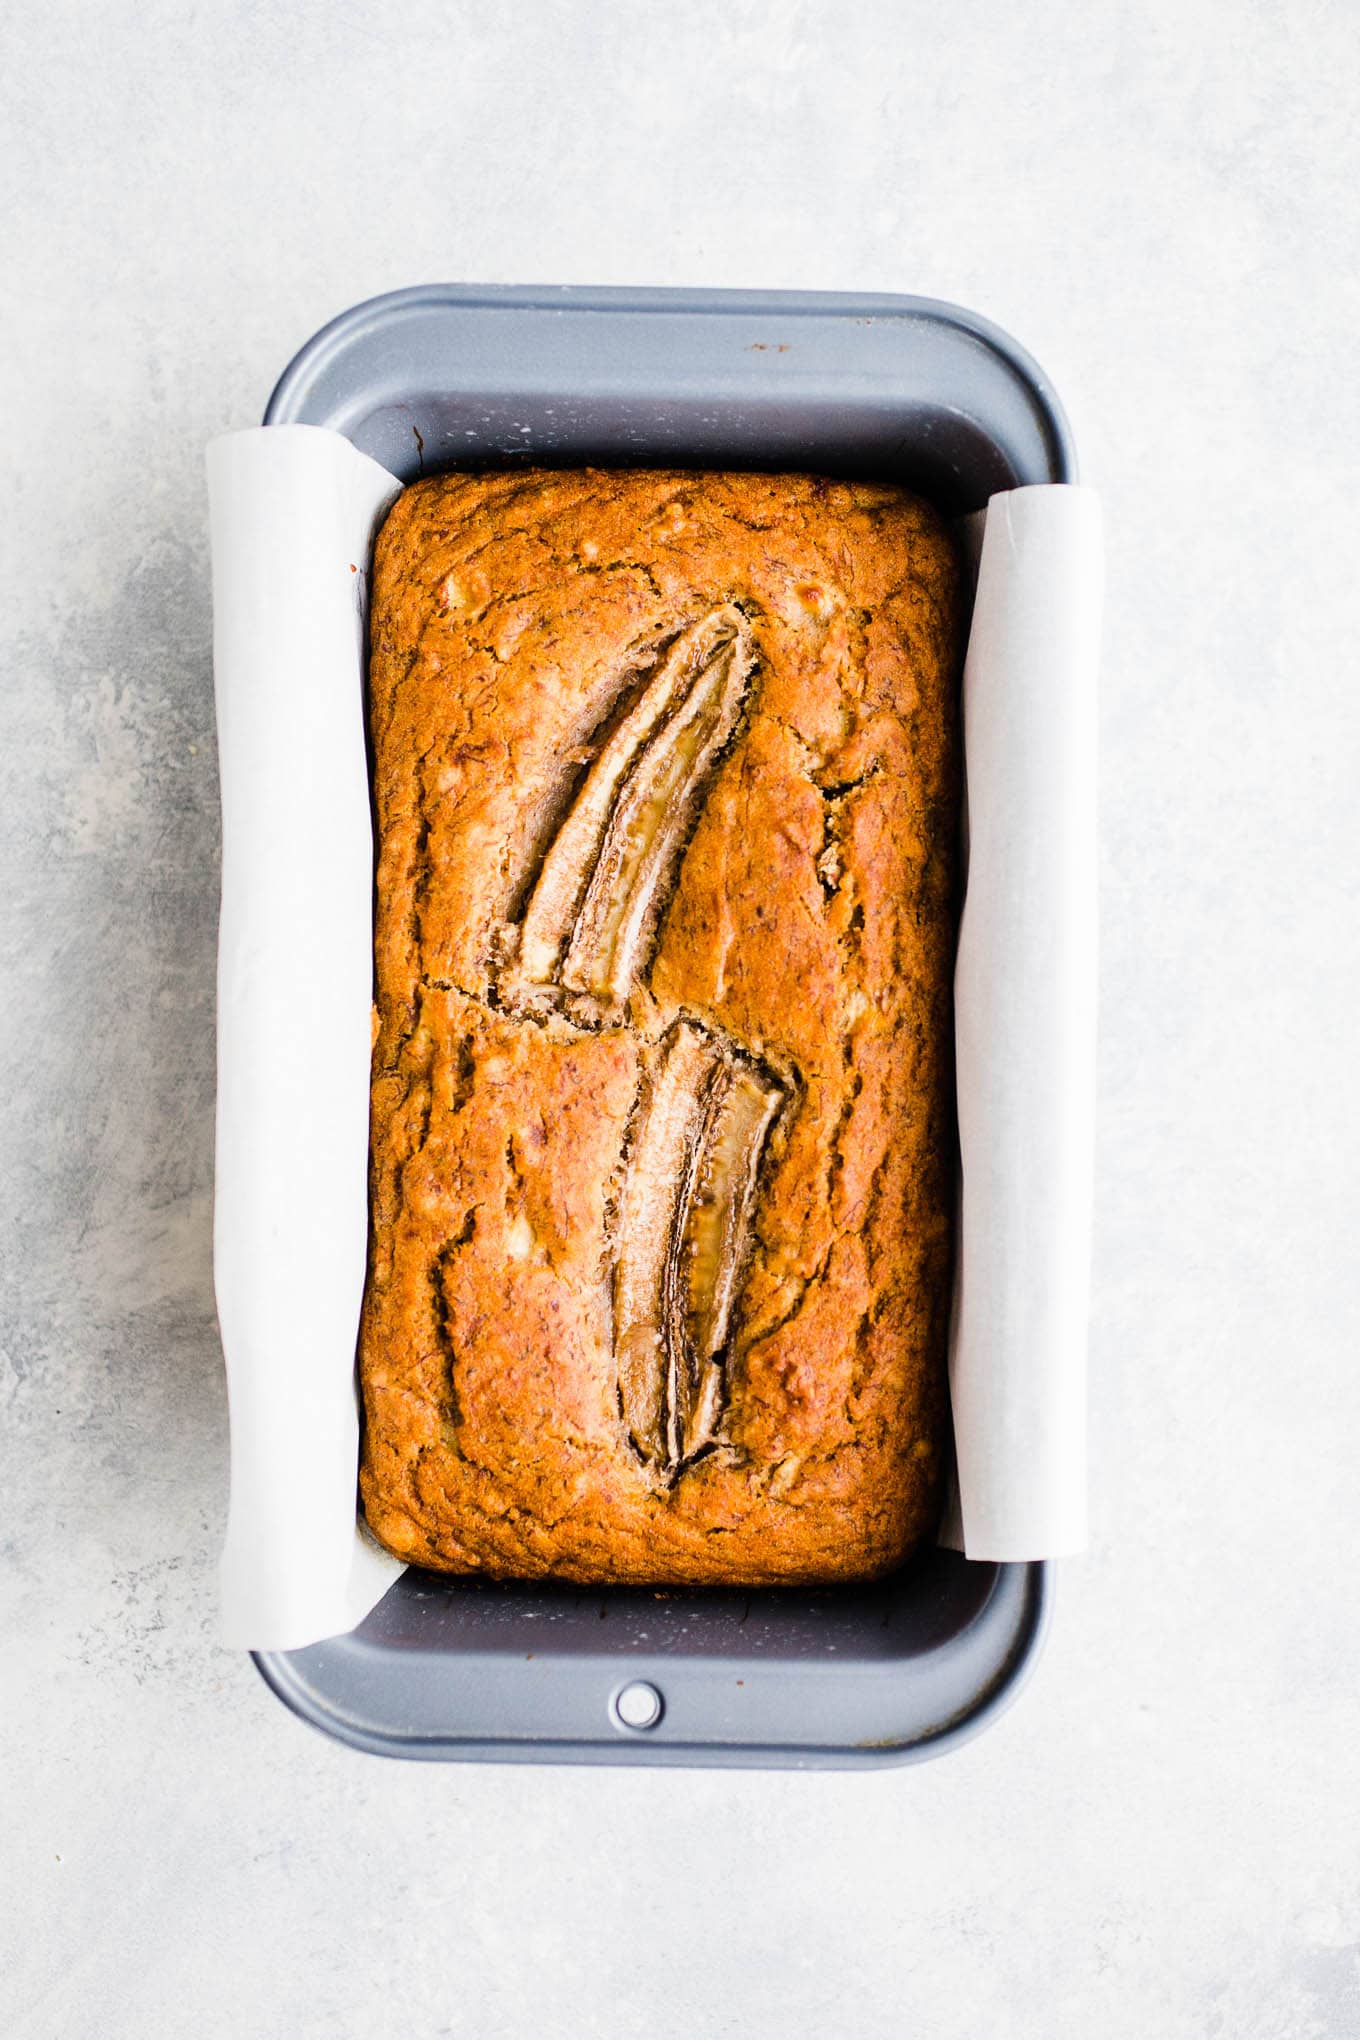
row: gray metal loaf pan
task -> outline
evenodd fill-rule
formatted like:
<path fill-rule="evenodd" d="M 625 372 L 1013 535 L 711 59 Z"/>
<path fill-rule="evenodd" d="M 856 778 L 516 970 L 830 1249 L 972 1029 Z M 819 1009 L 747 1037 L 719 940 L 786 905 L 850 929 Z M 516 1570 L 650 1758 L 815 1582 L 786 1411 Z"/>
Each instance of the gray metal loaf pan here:
<path fill-rule="evenodd" d="M 906 480 L 954 513 L 974 510 L 1003 487 L 1073 479 L 1073 448 L 1057 401 L 1036 365 L 992 324 L 946 304 L 908 297 L 433 286 L 395 293 L 356 307 L 325 327 L 295 357 L 272 395 L 264 422 L 332 426 L 407 481 L 437 468 L 540 463 L 647 464 L 795 469 Z M 362 1749 L 406 1757 L 633 1763 L 824 1766 L 904 1761 L 943 1751 L 976 1731 L 1013 1696 L 1042 1639 L 1049 1585 L 1045 1565 L 978 1563 L 932 1548 L 885 1581 L 857 1589 L 645 1592 L 472 1582 L 408 1571 L 354 1633 L 294 1652 L 258 1654 L 260 1671 L 279 1696 L 311 1724 Z"/>

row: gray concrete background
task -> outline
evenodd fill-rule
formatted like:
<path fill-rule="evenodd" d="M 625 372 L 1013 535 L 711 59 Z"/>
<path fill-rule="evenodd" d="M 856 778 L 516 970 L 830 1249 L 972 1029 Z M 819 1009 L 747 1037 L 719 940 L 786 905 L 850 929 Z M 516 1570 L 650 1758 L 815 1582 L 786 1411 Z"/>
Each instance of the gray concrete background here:
<path fill-rule="evenodd" d="M 3 94 L 3 560 L 3 1359 L 0 2028 L 8 2035 L 782 2035 L 1287 2040 L 1360 2033 L 1356 1153 L 1357 403 L 1358 18 L 1348 0 L 1254 10 L 1215 0 L 912 4 L 314 4 L 21 0 L 8 11 Z M 365 294 L 433 278 L 908 289 L 960 299 L 1011 327 L 1054 375 L 1107 508 L 1112 562 L 1104 713 L 1102 1042 L 1093 1372 L 1094 1540 L 1089 1557 L 1064 1567 L 1050 1649 L 1021 1705 L 980 1742 L 934 1766 L 872 1777 L 394 1767 L 345 1753 L 299 1727 L 213 1638 L 214 1566 L 225 1498 L 225 1414 L 210 1284 L 216 808 L 201 448 L 215 430 L 255 422 L 277 369 L 319 322 Z"/>

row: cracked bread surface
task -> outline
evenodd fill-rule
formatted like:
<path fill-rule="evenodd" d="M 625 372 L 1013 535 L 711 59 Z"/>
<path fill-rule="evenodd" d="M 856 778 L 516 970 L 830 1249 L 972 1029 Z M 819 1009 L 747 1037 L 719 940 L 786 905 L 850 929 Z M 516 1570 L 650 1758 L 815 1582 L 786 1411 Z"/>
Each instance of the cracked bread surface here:
<path fill-rule="evenodd" d="M 947 1449 L 946 1345 L 955 1164 L 951 999 L 959 793 L 956 716 L 963 606 L 956 550 L 936 512 L 901 488 L 792 475 L 517 470 L 422 479 L 396 498 L 374 549 L 369 688 L 378 836 L 370 1261 L 360 1336 L 363 1511 L 380 1541 L 408 1561 L 451 1572 L 596 1582 L 769 1584 L 870 1578 L 893 1568 L 934 1528 Z"/>

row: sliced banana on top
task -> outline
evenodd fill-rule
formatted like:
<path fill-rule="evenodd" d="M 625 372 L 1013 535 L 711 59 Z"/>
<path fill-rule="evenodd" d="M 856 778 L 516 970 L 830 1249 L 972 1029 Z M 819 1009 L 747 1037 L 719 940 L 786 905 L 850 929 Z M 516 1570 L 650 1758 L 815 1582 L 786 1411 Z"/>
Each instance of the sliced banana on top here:
<path fill-rule="evenodd" d="M 620 1201 L 614 1275 L 615 1341 L 624 1418 L 639 1454 L 655 1471 L 671 1479 L 715 1436 L 722 1405 L 724 1352 L 747 1249 L 760 1162 L 771 1129 L 788 1093 L 772 1073 L 692 1021 L 680 1019 L 663 1038 L 638 1124 Z"/>
<path fill-rule="evenodd" d="M 605 740 L 545 856 L 521 919 L 517 957 L 508 990 L 526 993 L 557 986 L 603 1018 L 618 1014 L 644 965 L 660 908 L 692 826 L 708 775 L 736 726 L 754 665 L 754 651 L 746 618 L 730 603 L 708 614 L 678 635 L 632 705 Z"/>

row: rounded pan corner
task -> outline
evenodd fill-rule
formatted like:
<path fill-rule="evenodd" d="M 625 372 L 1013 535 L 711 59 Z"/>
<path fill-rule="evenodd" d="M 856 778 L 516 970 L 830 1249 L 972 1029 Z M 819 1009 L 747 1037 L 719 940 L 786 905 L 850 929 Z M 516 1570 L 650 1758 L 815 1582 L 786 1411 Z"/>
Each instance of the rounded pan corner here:
<path fill-rule="evenodd" d="M 974 1740 L 1010 1710 L 1032 1677 L 1048 1635 L 1052 1615 L 1053 1567 L 1048 1560 L 1027 1561 L 1026 1617 L 1006 1662 L 965 1708 L 923 1736 L 902 1744 L 885 1745 L 867 1753 L 887 1763 L 903 1765 L 948 1753 Z"/>

